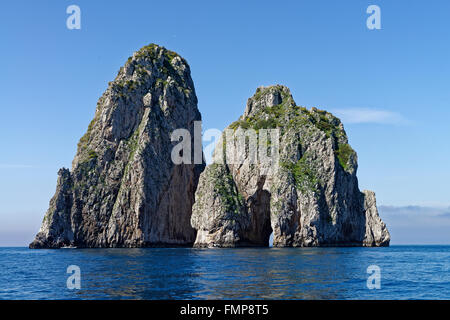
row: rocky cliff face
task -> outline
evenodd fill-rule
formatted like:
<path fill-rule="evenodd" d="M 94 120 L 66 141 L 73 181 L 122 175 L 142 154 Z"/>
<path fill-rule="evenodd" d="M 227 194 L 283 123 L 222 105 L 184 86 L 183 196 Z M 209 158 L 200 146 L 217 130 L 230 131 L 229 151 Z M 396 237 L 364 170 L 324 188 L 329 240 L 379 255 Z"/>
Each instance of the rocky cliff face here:
<path fill-rule="evenodd" d="M 273 231 L 273 246 L 285 247 L 322 246 L 388 246 L 390 239 L 389 231 L 379 217 L 374 193 L 369 191 L 359 192 L 357 176 L 357 155 L 349 144 L 342 123 L 330 113 L 313 108 L 309 110 L 296 106 L 288 88 L 281 85 L 258 89 L 253 97 L 249 99 L 243 116 L 227 128 L 231 130 L 230 136 L 224 135 L 215 152 L 215 163 L 208 166 L 201 175 L 196 193 L 191 223 L 198 232 L 194 246 L 209 247 L 266 246 Z M 275 162 L 257 161 L 249 145 L 241 149 L 237 147 L 244 129 L 255 129 L 259 147 L 266 148 L 277 158 Z M 260 135 L 265 129 L 278 129 L 279 139 L 275 136 L 266 140 Z M 278 158 L 273 146 L 279 141 Z M 240 157 L 240 161 L 228 162 Z"/>
<path fill-rule="evenodd" d="M 93 247 L 126 247 L 190 245 L 194 242 L 196 233 L 190 225 L 191 211 L 199 175 L 203 169 L 203 165 L 186 164 L 176 165 L 171 160 L 172 143 L 169 135 L 177 128 L 189 129 L 193 138 L 193 122 L 202 119 L 197 107 L 197 99 L 187 62 L 177 54 L 157 45 L 149 45 L 134 53 L 120 70 L 115 80 L 111 82 L 103 96 L 99 99 L 95 115 L 86 133 L 79 142 L 77 153 L 72 164 L 72 170 L 60 169 L 56 193 L 51 201 L 40 230 L 30 248 L 56 248 L 64 246 Z"/>

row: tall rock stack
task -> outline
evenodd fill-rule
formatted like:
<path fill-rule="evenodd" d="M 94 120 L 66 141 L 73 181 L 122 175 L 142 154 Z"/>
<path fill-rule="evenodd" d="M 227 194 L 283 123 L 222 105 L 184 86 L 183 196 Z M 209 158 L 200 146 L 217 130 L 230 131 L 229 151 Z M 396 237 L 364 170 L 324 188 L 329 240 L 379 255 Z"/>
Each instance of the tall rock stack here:
<path fill-rule="evenodd" d="M 141 49 L 130 57 L 98 102 L 95 116 L 78 145 L 78 149 L 72 164 L 72 170 L 60 169 L 58 176 L 57 189 L 35 240 L 30 244 L 30 248 L 57 248 L 65 246 L 90 247 L 135 247 L 193 245 L 196 233 L 190 225 L 191 212 L 199 175 L 204 168 L 203 164 L 187 164 L 175 165 L 171 159 L 173 145 L 170 134 L 176 129 L 183 128 L 188 129 L 193 137 L 194 121 L 201 121 L 201 116 L 197 108 L 197 98 L 187 62 L 177 54 L 162 47 L 152 44 Z"/>
<path fill-rule="evenodd" d="M 390 236 L 386 226 L 379 217 L 374 193 L 369 191 L 360 192 L 356 175 L 357 167 L 357 156 L 349 143 L 341 121 L 328 112 L 314 108 L 310 110 L 296 105 L 288 88 L 278 85 L 258 88 L 254 96 L 248 100 L 243 116 L 227 128 L 233 131 L 231 138 L 223 134 L 215 155 L 216 163 L 209 165 L 201 175 L 198 186 L 191 221 L 193 227 L 198 230 L 195 246 L 208 247 L 266 246 L 273 231 L 273 246 L 284 247 L 337 246 L 389 246 Z M 235 144 L 241 136 L 243 130 L 253 129 L 258 134 L 264 129 L 276 129 L 279 133 L 279 148 L 278 165 L 255 162 L 250 147 L 238 149 Z M 242 161 L 227 163 L 228 158 L 235 159 L 241 157 Z M 275 143 L 268 138 L 268 144 Z"/>

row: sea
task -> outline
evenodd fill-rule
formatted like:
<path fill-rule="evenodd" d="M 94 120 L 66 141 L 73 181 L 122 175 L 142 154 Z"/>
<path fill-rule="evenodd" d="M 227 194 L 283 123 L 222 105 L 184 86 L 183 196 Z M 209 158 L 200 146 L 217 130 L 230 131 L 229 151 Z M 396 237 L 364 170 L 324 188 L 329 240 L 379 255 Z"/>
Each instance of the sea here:
<path fill-rule="evenodd" d="M 0 299 L 94 299 L 98 300 L 119 299 L 306 299 L 450 299 L 450 246 L 393 246 L 384 248 L 246 248 L 224 249 L 162 248 L 128 249 L 80 249 L 34 250 L 26 248 L 0 248 Z"/>

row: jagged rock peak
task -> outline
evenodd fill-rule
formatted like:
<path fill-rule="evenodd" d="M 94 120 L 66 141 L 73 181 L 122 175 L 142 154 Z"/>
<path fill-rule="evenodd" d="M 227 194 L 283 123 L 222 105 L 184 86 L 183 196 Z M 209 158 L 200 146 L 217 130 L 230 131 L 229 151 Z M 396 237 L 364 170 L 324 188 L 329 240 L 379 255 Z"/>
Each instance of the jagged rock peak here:
<path fill-rule="evenodd" d="M 278 105 L 286 105 L 295 106 L 295 103 L 291 94 L 289 88 L 282 85 L 275 85 L 266 87 L 262 86 L 257 88 L 256 93 L 252 97 L 248 99 L 246 108 L 243 116 L 246 117 L 250 116 L 259 111 L 265 108 L 272 107 Z"/>
<path fill-rule="evenodd" d="M 175 111 L 179 112 L 183 110 L 170 110 L 175 102 L 173 98 L 176 89 L 176 95 L 183 100 L 191 99 L 193 103 L 197 104 L 194 86 L 190 74 L 190 68 L 186 61 L 176 53 L 155 44 L 150 44 L 135 52 L 120 69 L 114 81 L 110 82 L 106 91 L 98 101 L 94 118 L 90 123 L 87 131 L 78 144 L 77 154 L 72 165 L 74 169 L 78 164 L 95 155 L 95 146 L 106 142 L 116 146 L 123 139 L 129 138 L 139 125 L 137 121 L 142 115 L 144 109 L 158 104 L 165 114 Z"/>
<path fill-rule="evenodd" d="M 205 247 L 266 246 L 273 231 L 273 246 L 384 246 L 389 244 L 390 237 L 386 227 L 378 215 L 374 192 L 359 192 L 357 176 L 357 154 L 350 146 L 342 122 L 330 113 L 316 108 L 307 109 L 296 105 L 287 87 L 277 85 L 258 88 L 254 96 L 249 99 L 244 114 L 227 128 L 235 131 L 230 143 L 218 143 L 218 149 L 226 147 L 226 153 L 231 159 L 244 158 L 240 163 L 216 163 L 209 165 L 201 175 L 195 198 L 191 223 L 197 231 L 196 246 Z M 279 129 L 279 161 L 267 168 L 267 164 L 255 163 L 249 147 L 243 153 L 232 145 L 241 139 L 241 129 L 253 129 L 257 132 L 263 129 Z M 222 135 L 222 142 L 230 139 Z M 269 145 L 275 145 L 274 141 L 270 141 Z"/>
<path fill-rule="evenodd" d="M 80 140 L 71 171 L 64 169 L 60 171 L 56 193 L 45 216 L 41 229 L 30 247 L 34 248 L 71 246 L 84 247 L 134 247 L 168 245 L 191 245 L 195 238 L 195 231 L 188 225 L 199 174 L 203 169 L 204 165 L 175 165 L 171 159 L 172 144 L 170 134 L 178 128 L 188 129 L 193 137 L 194 121 L 201 121 L 201 116 L 197 107 L 197 98 L 187 62 L 176 53 L 151 43 L 134 53 L 120 69 L 116 78 L 110 83 L 98 102 L 94 118 L 89 125 L 86 133 Z"/>

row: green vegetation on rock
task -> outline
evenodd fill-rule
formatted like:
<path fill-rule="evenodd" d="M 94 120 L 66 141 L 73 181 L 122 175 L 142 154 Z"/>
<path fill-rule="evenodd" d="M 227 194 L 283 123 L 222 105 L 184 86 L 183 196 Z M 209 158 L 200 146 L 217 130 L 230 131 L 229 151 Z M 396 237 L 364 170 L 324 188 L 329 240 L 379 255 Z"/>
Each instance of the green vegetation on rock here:
<path fill-rule="evenodd" d="M 89 161 L 91 159 L 97 158 L 97 153 L 93 150 L 89 150 L 88 153 L 88 157 Z"/>
<path fill-rule="evenodd" d="M 240 119 L 232 123 L 229 128 L 236 130 L 239 128 L 246 129 L 254 129 L 257 133 L 259 129 L 270 129 L 279 128 L 282 136 L 287 132 L 291 130 L 298 131 L 299 128 L 305 128 L 301 131 L 302 137 L 313 137 L 314 133 L 317 129 L 324 133 L 328 139 L 332 139 L 333 147 L 340 164 L 347 172 L 349 169 L 351 156 L 355 153 L 348 143 L 346 134 L 339 119 L 334 116 L 329 112 L 315 108 L 308 109 L 300 106 L 296 106 L 289 94 L 283 91 L 279 91 L 282 97 L 282 103 L 273 106 L 252 110 L 251 115 Z M 264 99 L 264 95 L 272 92 L 274 87 L 258 88 L 254 96 L 251 98 L 254 102 L 260 99 Z M 299 163 L 297 172 L 305 175 L 305 171 L 300 170 L 301 167 Z"/>
<path fill-rule="evenodd" d="M 239 214 L 243 205 L 243 197 L 238 191 L 233 179 L 233 177 L 230 172 L 227 172 L 227 170 L 223 165 L 217 164 L 212 164 L 213 177 L 214 181 L 214 187 L 221 200 L 226 211 L 232 213 Z"/>
<path fill-rule="evenodd" d="M 301 126 L 312 126 L 324 132 L 328 138 L 333 138 L 337 140 L 346 135 L 339 120 L 330 113 L 316 108 L 309 110 L 304 107 L 296 106 L 292 98 L 288 93 L 281 91 L 282 103 L 272 106 L 259 109 L 251 115 L 233 122 L 229 127 L 235 130 L 239 128 L 246 129 L 252 128 L 257 131 L 260 129 L 268 129 L 281 128 L 281 135 L 287 130 L 291 128 L 297 128 Z M 255 101 L 262 99 L 262 96 L 274 88 L 270 87 L 268 88 L 258 88 L 255 94 L 252 98 Z"/>
<path fill-rule="evenodd" d="M 96 116 L 89 124 L 87 132 L 83 135 L 78 144 L 78 148 L 80 149 L 84 149 L 87 145 L 90 139 L 93 128 L 97 119 L 96 120 Z"/>
<path fill-rule="evenodd" d="M 291 173 L 294 179 L 297 189 L 304 193 L 308 191 L 317 192 L 318 190 L 318 186 L 319 180 L 315 174 L 314 170 L 309 162 L 308 163 L 307 155 L 304 155 L 301 159 L 294 163 L 290 162 L 281 162 L 280 165 Z"/>
<path fill-rule="evenodd" d="M 343 168 L 343 169 L 347 171 L 349 163 L 351 156 L 355 154 L 355 152 L 351 147 L 349 144 L 340 144 L 338 148 L 335 152 L 336 155 L 340 164 Z"/>
<path fill-rule="evenodd" d="M 97 158 L 97 153 L 96 155 L 95 151 L 89 149 L 88 147 L 95 124 L 97 121 L 97 113 L 96 115 L 89 125 L 87 131 L 80 139 L 78 143 L 78 152 L 81 156 L 82 161 L 88 161 L 92 159 Z"/>
<path fill-rule="evenodd" d="M 149 57 L 153 59 L 157 58 L 156 56 L 155 49 L 159 48 L 163 50 L 163 54 L 167 60 L 171 61 L 174 57 L 179 56 L 176 52 L 169 50 L 162 46 L 159 46 L 153 43 L 143 47 L 136 53 L 136 57 L 141 58 Z"/>

